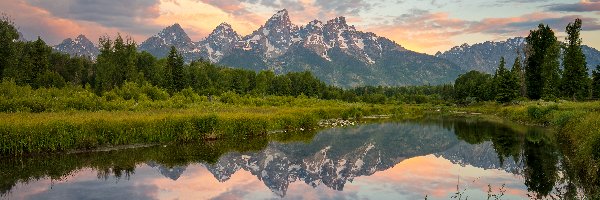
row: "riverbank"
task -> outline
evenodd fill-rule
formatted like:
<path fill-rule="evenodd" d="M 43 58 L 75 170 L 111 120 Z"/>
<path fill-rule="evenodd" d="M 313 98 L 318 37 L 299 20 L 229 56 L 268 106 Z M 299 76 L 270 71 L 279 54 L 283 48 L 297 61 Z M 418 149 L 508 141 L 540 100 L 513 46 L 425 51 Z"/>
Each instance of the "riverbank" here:
<path fill-rule="evenodd" d="M 319 127 L 319 121 L 327 119 L 360 119 L 365 116 L 374 115 L 393 115 L 399 117 L 420 116 L 425 106 L 406 106 L 380 105 L 300 98 L 291 100 L 287 105 L 272 106 L 241 105 L 218 102 L 202 102 L 189 105 L 182 109 L 169 108 L 137 111 L 79 111 L 75 110 L 67 111 L 34 113 L 28 112 L 0 113 L 0 153 L 4 156 L 93 149 L 109 146 L 140 144 L 159 144 L 182 143 L 220 139 L 246 139 L 266 135 L 269 131 L 280 130 L 294 131 L 315 129 Z"/>
<path fill-rule="evenodd" d="M 582 182 L 578 183 L 569 183 L 581 186 L 590 199 L 595 199 L 600 198 L 600 102 L 569 102 L 565 101 L 555 102 L 548 102 L 538 101 L 536 102 L 524 102 L 519 104 L 506 106 L 494 103 L 483 103 L 467 107 L 462 107 L 448 108 L 447 114 L 453 115 L 462 114 L 481 113 L 483 117 L 495 119 L 503 119 L 522 124 L 548 127 L 555 131 L 555 134 L 565 157 L 562 166 L 568 168 L 576 169 L 574 174 L 566 174 L 566 176 L 578 176 L 579 178 L 569 180 L 578 180 Z"/>

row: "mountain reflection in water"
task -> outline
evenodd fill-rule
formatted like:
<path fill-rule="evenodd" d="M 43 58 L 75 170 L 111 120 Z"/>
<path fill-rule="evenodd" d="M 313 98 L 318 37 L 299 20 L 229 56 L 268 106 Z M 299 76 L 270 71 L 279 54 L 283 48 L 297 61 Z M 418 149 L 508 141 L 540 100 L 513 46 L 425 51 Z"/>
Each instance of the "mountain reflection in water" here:
<path fill-rule="evenodd" d="M 154 147 L 103 152 L 6 159 L 1 160 L 0 189 L 4 198 L 17 199 L 195 199 L 201 198 L 224 199 L 256 199 L 275 198 L 304 199 L 425 199 L 447 199 L 457 194 L 474 199 L 486 198 L 494 194 L 502 194 L 504 199 L 528 199 L 528 195 L 541 198 L 557 194 L 562 185 L 559 180 L 560 156 L 551 134 L 537 128 L 517 127 L 481 121 L 458 119 L 428 119 L 393 123 L 369 124 L 355 127 L 330 129 L 315 133 L 301 133 L 272 135 L 267 138 L 256 138 L 250 141 L 222 141 L 203 144 Z"/>

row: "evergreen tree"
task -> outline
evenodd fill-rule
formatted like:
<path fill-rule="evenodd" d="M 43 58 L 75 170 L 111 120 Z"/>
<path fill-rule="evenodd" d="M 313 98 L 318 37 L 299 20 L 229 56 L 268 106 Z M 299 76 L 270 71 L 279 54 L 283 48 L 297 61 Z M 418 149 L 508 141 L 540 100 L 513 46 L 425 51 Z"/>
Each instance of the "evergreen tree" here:
<path fill-rule="evenodd" d="M 145 51 L 144 52 L 138 53 L 136 64 L 136 68 L 138 72 L 142 73 L 145 80 L 155 85 L 157 85 L 157 81 L 154 80 L 154 76 L 153 75 L 154 73 L 158 73 L 155 66 L 157 61 L 156 57 Z"/>
<path fill-rule="evenodd" d="M 253 93 L 260 95 L 264 95 L 268 93 L 267 92 L 275 76 L 275 73 L 271 71 L 261 71 L 257 74 L 256 79 L 256 86 L 254 89 Z"/>
<path fill-rule="evenodd" d="M 140 82 L 143 78 L 142 74 L 137 71 L 137 55 L 138 55 L 135 42 L 130 38 L 123 39 L 119 34 L 113 42 L 107 37 L 100 38 L 100 54 L 97 59 L 96 68 L 97 75 L 96 82 L 96 88 L 98 92 L 109 91 L 124 84 L 125 81 Z"/>
<path fill-rule="evenodd" d="M 502 103 L 506 103 L 510 102 L 514 100 L 518 97 L 519 93 L 520 85 L 519 87 L 518 79 L 512 72 L 508 71 L 505 67 L 505 60 L 502 56 L 499 67 L 495 74 L 496 92 L 496 101 Z"/>
<path fill-rule="evenodd" d="M 19 35 L 15 27 L 13 22 L 5 16 L 0 17 L 0 80 L 3 79 L 5 69 L 11 68 L 17 64 L 17 60 L 16 60 L 18 53 L 17 44 L 14 42 L 19 39 Z"/>
<path fill-rule="evenodd" d="M 517 79 L 517 81 L 519 85 L 519 96 L 521 97 L 525 97 L 526 95 L 525 75 L 522 64 L 521 59 L 521 55 L 518 51 L 517 53 L 517 57 L 515 59 L 511 72 Z"/>
<path fill-rule="evenodd" d="M 592 76 L 592 86 L 593 98 L 596 99 L 600 99 L 600 65 L 597 65 L 595 70 L 593 71 Z"/>
<path fill-rule="evenodd" d="M 127 81 L 138 82 L 142 79 L 142 76 L 137 70 L 136 62 L 138 61 L 137 56 L 138 55 L 137 50 L 136 44 L 130 37 L 122 38 L 120 34 L 119 34 L 113 43 L 114 47 L 114 51 L 112 55 L 113 64 L 117 65 L 117 74 L 116 85 L 121 86 Z"/>
<path fill-rule="evenodd" d="M 108 37 L 101 37 L 99 40 L 99 44 L 100 53 L 97 58 L 95 68 L 97 75 L 95 81 L 95 88 L 97 93 L 101 93 L 112 89 L 117 86 L 115 83 L 117 78 L 113 75 L 117 73 L 116 65 L 113 64 L 112 53 L 113 55 L 114 49 L 112 44 L 112 40 Z"/>
<path fill-rule="evenodd" d="M 36 41 L 28 43 L 30 47 L 28 53 L 32 63 L 33 67 L 31 72 L 31 76 L 34 81 L 32 85 L 34 87 L 38 87 L 43 86 L 34 83 L 39 81 L 36 79 L 43 74 L 48 74 L 49 67 L 50 63 L 50 55 L 52 51 L 51 47 L 47 46 L 45 42 L 39 37 Z"/>
<path fill-rule="evenodd" d="M 183 66 L 184 68 L 184 63 L 182 55 L 179 54 L 177 50 L 174 46 L 171 46 L 171 49 L 167 58 L 167 70 L 170 74 L 169 88 L 172 92 L 176 92 L 180 91 L 185 88 L 184 87 L 184 73 Z"/>
<path fill-rule="evenodd" d="M 50 61 L 51 47 L 47 46 L 44 41 L 39 38 L 35 41 L 25 42 L 14 42 L 17 44 L 18 52 L 16 55 L 18 63 L 14 65 L 11 65 L 4 69 L 4 76 L 14 79 L 17 84 L 23 85 L 27 84 L 35 88 L 39 86 L 35 83 L 37 82 L 37 77 L 49 70 Z"/>
<path fill-rule="evenodd" d="M 581 46 L 582 41 L 580 37 L 580 33 L 582 25 L 582 21 L 580 19 L 576 19 L 574 23 L 569 23 L 566 28 L 566 32 L 568 35 L 566 39 L 567 43 L 564 49 L 563 64 L 564 71 L 562 79 L 562 91 L 565 97 L 571 98 L 574 100 L 581 100 L 586 98 L 589 96 L 587 87 L 589 83 L 588 72 L 585 55 L 583 53 Z"/>
<path fill-rule="evenodd" d="M 532 30 L 526 39 L 527 41 L 526 56 L 527 56 L 525 72 L 525 77 L 527 89 L 527 94 L 530 99 L 536 100 L 541 98 L 548 99 L 552 99 L 557 97 L 559 92 L 558 88 L 560 79 L 559 62 L 560 47 L 556 37 L 552 29 L 547 25 L 540 24 L 537 30 Z"/>
<path fill-rule="evenodd" d="M 479 101 L 487 101 L 493 99 L 490 95 L 491 88 L 493 84 L 493 78 L 488 74 L 473 70 L 465 74 L 460 75 L 455 81 L 454 87 L 455 95 L 455 99 L 462 102 L 466 100 L 468 104 L 469 99 L 475 99 Z"/>

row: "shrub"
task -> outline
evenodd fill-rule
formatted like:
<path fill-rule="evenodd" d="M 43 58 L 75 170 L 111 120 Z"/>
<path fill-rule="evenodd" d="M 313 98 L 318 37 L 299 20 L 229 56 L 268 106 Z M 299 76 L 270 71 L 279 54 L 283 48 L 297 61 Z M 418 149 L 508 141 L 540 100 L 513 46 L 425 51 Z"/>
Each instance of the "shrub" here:
<path fill-rule="evenodd" d="M 131 82 L 125 82 L 125 84 L 121 87 L 117 89 L 114 90 L 117 95 L 118 95 L 125 100 L 132 100 L 132 99 L 137 101 L 139 100 L 141 95 L 143 94 L 141 89 L 138 85 L 137 83 Z"/>
<path fill-rule="evenodd" d="M 187 102 L 194 103 L 199 102 L 201 101 L 201 97 L 196 93 L 194 92 L 192 88 L 186 88 L 179 92 L 179 94 L 186 98 L 189 101 Z"/>
<path fill-rule="evenodd" d="M 145 83 L 141 88 L 142 92 L 149 98 L 154 101 L 161 100 L 166 100 L 170 97 L 169 96 L 168 92 L 158 87 L 152 85 L 148 83 Z"/>
<path fill-rule="evenodd" d="M 238 94 L 234 92 L 230 91 L 223 93 L 220 97 L 220 101 L 223 103 L 234 104 L 238 102 L 239 102 L 240 98 Z"/>

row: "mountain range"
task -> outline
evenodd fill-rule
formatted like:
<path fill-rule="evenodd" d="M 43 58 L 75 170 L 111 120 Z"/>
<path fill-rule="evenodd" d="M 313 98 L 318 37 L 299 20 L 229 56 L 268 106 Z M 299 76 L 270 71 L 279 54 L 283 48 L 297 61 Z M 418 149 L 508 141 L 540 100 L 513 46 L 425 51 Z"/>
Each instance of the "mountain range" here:
<path fill-rule="evenodd" d="M 517 54 L 517 49 L 523 49 L 525 42 L 524 38 L 515 38 L 500 42 L 486 42 L 478 44 L 457 46 L 443 53 L 439 52 L 434 56 L 408 50 L 391 40 L 369 32 L 363 32 L 348 24 L 344 16 L 324 22 L 314 20 L 303 26 L 299 26 L 292 23 L 285 8 L 272 16 L 266 23 L 250 34 L 245 36 L 240 35 L 227 23 L 219 24 L 204 40 L 193 42 L 179 24 L 169 26 L 140 44 L 137 48 L 160 58 L 166 57 L 171 46 L 175 46 L 187 62 L 200 59 L 227 66 L 258 71 L 263 70 L 271 70 L 278 74 L 299 71 L 309 71 L 328 84 L 344 87 L 352 87 L 368 85 L 396 86 L 451 83 L 461 74 L 471 70 L 493 73 L 497 67 L 501 55 L 506 57 L 509 66 Z M 98 55 L 98 49 L 85 36 L 81 35 L 74 39 L 67 39 L 53 48 L 57 51 L 94 58 Z M 589 69 L 600 63 L 600 51 L 584 45 L 584 52 L 587 56 Z"/>
<path fill-rule="evenodd" d="M 517 37 L 498 42 L 488 41 L 471 45 L 465 44 L 451 48 L 450 50 L 436 53 L 435 57 L 446 59 L 458 65 L 462 71 L 466 71 L 475 70 L 488 73 L 494 73 L 499 65 L 501 56 L 505 58 L 508 68 L 511 68 L 516 56 L 520 54 L 523 62 L 524 52 L 526 44 L 526 39 L 522 37 Z M 586 56 L 587 66 L 590 73 L 598 65 L 600 65 L 600 51 L 586 45 L 582 45 L 583 52 Z"/>

